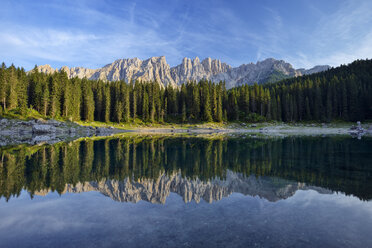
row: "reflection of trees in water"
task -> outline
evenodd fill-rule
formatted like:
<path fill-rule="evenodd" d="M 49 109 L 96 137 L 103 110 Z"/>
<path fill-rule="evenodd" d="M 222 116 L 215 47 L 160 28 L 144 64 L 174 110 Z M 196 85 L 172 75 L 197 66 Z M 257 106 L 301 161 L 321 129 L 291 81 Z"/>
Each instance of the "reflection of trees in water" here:
<path fill-rule="evenodd" d="M 311 137 L 301 138 L 266 139 L 228 139 L 178 138 L 160 137 L 155 138 L 147 137 L 127 137 L 94 140 L 89 139 L 53 145 L 10 148 L 0 150 L 1 154 L 0 167 L 0 195 L 8 199 L 12 196 L 18 196 L 23 188 L 33 193 L 40 190 L 49 189 L 61 193 L 65 188 L 66 184 L 74 185 L 80 182 L 99 181 L 105 178 L 123 180 L 128 177 L 135 181 L 141 178 L 157 178 L 164 172 L 169 174 L 180 170 L 182 177 L 197 178 L 206 181 L 217 177 L 221 179 L 225 178 L 227 169 L 247 175 L 266 176 L 273 176 L 318 186 L 355 195 L 362 199 L 372 199 L 371 184 L 372 169 L 369 165 L 372 160 L 372 140 L 366 139 L 361 141 L 347 138 L 315 138 Z"/>

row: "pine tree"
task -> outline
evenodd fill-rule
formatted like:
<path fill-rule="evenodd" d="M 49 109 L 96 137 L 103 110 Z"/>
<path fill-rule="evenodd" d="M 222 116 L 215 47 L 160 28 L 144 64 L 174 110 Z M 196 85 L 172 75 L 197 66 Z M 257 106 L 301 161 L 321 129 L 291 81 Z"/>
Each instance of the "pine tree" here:
<path fill-rule="evenodd" d="M 306 97 L 305 102 L 305 112 L 306 120 L 311 120 L 312 118 L 310 108 L 309 99 L 310 98 Z"/>
<path fill-rule="evenodd" d="M 119 123 L 121 122 L 123 114 L 123 106 L 121 101 L 117 100 L 116 99 L 115 106 L 115 110 L 114 112 L 115 116 L 115 120 Z"/>
<path fill-rule="evenodd" d="M 155 106 L 154 99 L 152 98 L 150 105 L 150 122 L 154 122 L 155 118 L 155 109 L 156 111 Z"/>
<path fill-rule="evenodd" d="M 229 105 L 228 112 L 230 112 L 230 116 L 229 114 L 228 119 L 233 121 L 238 120 L 239 120 L 239 109 L 235 92 L 234 91 L 230 93 L 228 97 L 229 101 L 228 99 Z"/>
<path fill-rule="evenodd" d="M 149 119 L 149 101 L 148 94 L 145 88 L 143 90 L 143 95 L 142 112 L 142 120 L 144 121 L 148 121 Z"/>
<path fill-rule="evenodd" d="M 184 101 L 183 100 L 182 107 L 182 122 L 185 123 L 187 118 L 186 113 L 186 105 Z"/>
<path fill-rule="evenodd" d="M 2 107 L 5 111 L 7 109 L 6 102 L 7 88 L 8 86 L 6 78 L 6 73 L 7 73 L 5 64 L 3 62 L 2 65 L 0 69 L 0 101 L 2 105 Z"/>
<path fill-rule="evenodd" d="M 23 68 L 21 69 L 17 69 L 17 74 L 18 82 L 16 91 L 17 91 L 18 106 L 21 115 L 25 115 L 26 113 L 28 101 L 28 91 L 27 93 L 28 87 L 28 82 L 26 73 Z"/>
<path fill-rule="evenodd" d="M 63 98 L 62 105 L 62 113 L 63 117 L 70 119 L 72 119 L 72 114 L 74 106 L 73 105 L 73 94 L 74 94 L 73 90 L 73 86 L 70 80 L 67 79 L 67 75 L 61 74 L 63 75 L 59 75 L 62 77 L 62 84 L 64 89 L 62 95 L 63 95 L 62 100 Z M 92 99 L 89 104 L 93 105 L 93 110 L 94 108 L 94 103 L 93 94 L 90 87 L 89 87 L 92 97 Z M 85 95 L 89 92 L 87 91 L 83 93 L 84 97 L 86 98 L 89 96 Z M 89 119 L 89 121 L 93 121 L 93 117 Z M 94 117 L 94 110 L 92 114 Z"/>
<path fill-rule="evenodd" d="M 278 109 L 277 102 L 274 92 L 271 98 L 270 105 L 271 103 L 271 119 L 276 120 L 278 120 Z"/>
<path fill-rule="evenodd" d="M 132 101 L 131 105 L 132 107 L 132 111 L 131 109 L 133 121 L 136 119 L 137 115 L 137 93 L 133 87 L 132 92 Z"/>
<path fill-rule="evenodd" d="M 280 95 L 278 95 L 277 98 L 277 119 L 278 121 L 282 121 L 282 105 Z"/>
<path fill-rule="evenodd" d="M 203 109 L 202 114 L 203 112 L 203 120 L 208 122 L 212 121 L 211 109 L 210 104 L 210 97 L 208 85 L 205 81 L 202 86 L 202 95 Z"/>
<path fill-rule="evenodd" d="M 212 84 L 212 91 L 211 100 L 212 112 L 213 120 L 217 121 L 218 119 L 218 105 L 217 92 L 217 88 L 215 84 Z"/>
<path fill-rule="evenodd" d="M 84 78 L 82 81 L 82 112 L 81 110 L 82 115 L 82 119 L 90 122 L 94 120 L 94 109 L 95 109 L 93 92 L 90 84 L 88 80 Z"/>
<path fill-rule="evenodd" d="M 110 121 L 110 117 L 111 113 L 110 114 L 111 106 L 111 97 L 110 88 L 109 86 L 105 86 L 104 88 L 103 95 L 103 121 L 107 123 L 108 122 Z"/>
<path fill-rule="evenodd" d="M 329 85 L 328 84 L 326 99 L 326 118 L 327 122 L 330 122 L 332 118 L 332 98 L 331 89 Z"/>
<path fill-rule="evenodd" d="M 218 94 L 217 101 L 217 112 L 216 121 L 218 122 L 222 122 L 223 118 L 223 113 L 222 98 L 221 94 Z"/>
<path fill-rule="evenodd" d="M 18 105 L 18 93 L 17 95 L 18 82 L 14 65 L 12 65 L 12 66 L 8 68 L 9 72 L 8 75 L 8 79 L 9 85 L 7 95 L 7 105 L 9 110 L 16 108 Z"/>
<path fill-rule="evenodd" d="M 267 120 L 271 120 L 272 119 L 271 110 L 271 100 L 270 93 L 268 89 L 267 88 L 264 92 L 264 96 L 265 98 L 264 102 L 266 117 Z"/>
<path fill-rule="evenodd" d="M 342 85 L 342 116 L 344 120 L 349 120 L 348 109 L 348 102 L 346 86 L 346 82 L 343 82 Z"/>
<path fill-rule="evenodd" d="M 73 81 L 72 87 L 73 91 L 72 100 L 72 107 L 73 105 L 72 112 L 72 119 L 75 121 L 79 121 L 81 118 L 81 112 L 80 114 L 81 108 L 81 100 L 82 96 L 81 87 L 81 83 L 79 79 L 75 78 Z"/>
<path fill-rule="evenodd" d="M 100 81 L 99 81 L 94 85 L 93 90 L 94 100 L 95 104 L 95 108 L 94 119 L 100 121 L 102 121 L 103 111 L 103 83 Z"/>
<path fill-rule="evenodd" d="M 318 85 L 316 85 L 315 90 L 314 107 L 314 116 L 315 120 L 321 120 L 322 118 L 322 114 L 323 110 L 322 101 L 321 91 Z"/>
<path fill-rule="evenodd" d="M 43 82 L 42 85 L 42 93 L 41 104 L 41 108 L 42 112 L 41 113 L 45 116 L 47 116 L 49 104 L 49 89 L 47 83 L 48 82 Z"/>
<path fill-rule="evenodd" d="M 50 98 L 50 115 L 54 118 L 60 116 L 61 104 L 61 88 L 58 79 L 58 75 L 59 74 L 55 73 L 49 78 Z"/>
<path fill-rule="evenodd" d="M 196 86 L 195 83 L 192 87 L 192 106 L 191 117 L 195 120 L 199 120 L 200 116 L 200 95 L 199 86 Z"/>
<path fill-rule="evenodd" d="M 358 100 L 358 91 L 355 75 L 351 75 L 348 79 L 349 83 L 349 116 L 351 121 L 358 121 L 359 117 Z"/>
<path fill-rule="evenodd" d="M 125 87 L 124 98 L 124 107 L 123 105 L 124 109 L 123 111 L 124 119 L 123 117 L 124 122 L 129 122 L 130 116 L 130 95 L 129 88 L 127 87 Z M 122 84 L 124 84 L 123 82 Z"/>

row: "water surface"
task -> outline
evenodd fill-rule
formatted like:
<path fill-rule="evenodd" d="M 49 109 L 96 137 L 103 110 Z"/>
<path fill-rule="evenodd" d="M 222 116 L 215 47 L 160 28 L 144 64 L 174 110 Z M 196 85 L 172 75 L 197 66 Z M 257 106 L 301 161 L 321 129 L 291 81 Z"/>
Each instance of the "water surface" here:
<path fill-rule="evenodd" d="M 130 135 L 109 138 L 81 139 L 73 142 L 50 145 L 5 147 L 1 148 L 0 175 L 0 247 L 113 247 L 117 246 L 134 247 L 245 247 L 249 246 L 266 247 L 365 247 L 372 246 L 371 232 L 372 228 L 372 139 L 366 138 L 359 140 L 346 137 L 312 137 L 256 138 L 141 136 Z"/>

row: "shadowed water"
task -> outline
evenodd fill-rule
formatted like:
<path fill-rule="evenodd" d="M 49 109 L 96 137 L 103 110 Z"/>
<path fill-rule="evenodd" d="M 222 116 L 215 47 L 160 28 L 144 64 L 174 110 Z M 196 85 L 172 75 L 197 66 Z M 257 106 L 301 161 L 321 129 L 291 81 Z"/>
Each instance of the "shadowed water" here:
<path fill-rule="evenodd" d="M 372 139 L 367 138 L 360 140 L 344 137 L 312 137 L 256 138 L 141 136 L 130 135 L 107 138 L 86 139 L 52 145 L 5 147 L 1 148 L 0 175 L 0 247 L 103 247 L 125 246 L 130 247 L 196 247 L 245 247 L 249 246 L 270 247 L 367 247 L 372 245 L 370 233 L 372 229 Z"/>

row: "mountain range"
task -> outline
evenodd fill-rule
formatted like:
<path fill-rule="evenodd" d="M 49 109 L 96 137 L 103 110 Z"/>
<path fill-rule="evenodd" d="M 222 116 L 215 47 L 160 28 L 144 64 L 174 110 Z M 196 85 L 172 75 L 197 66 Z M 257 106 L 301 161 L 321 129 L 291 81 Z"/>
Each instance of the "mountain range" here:
<path fill-rule="evenodd" d="M 82 67 L 70 67 L 64 66 L 59 69 L 54 69 L 49 65 L 38 66 L 39 71 L 45 73 L 52 73 L 62 70 L 66 72 L 69 78 L 77 77 L 81 78 L 85 77 L 92 80 L 115 81 L 121 80 L 128 82 L 131 80 L 156 81 L 162 86 L 170 85 L 174 87 L 192 80 L 197 81 L 204 79 L 210 80 L 214 82 L 225 81 L 227 89 L 245 84 L 273 82 L 278 81 L 282 79 L 315 73 L 327 70 L 331 67 L 327 65 L 319 65 L 307 70 L 305 69 L 294 69 L 290 63 L 280 60 L 269 58 L 255 63 L 243 64 L 237 67 L 233 67 L 216 59 L 207 58 L 201 61 L 197 56 L 196 59 L 184 58 L 181 64 L 171 67 L 166 61 L 165 55 L 158 57 L 152 57 L 146 60 L 141 60 L 137 58 L 123 59 L 119 59 L 101 68 L 95 69 L 90 69 Z"/>

